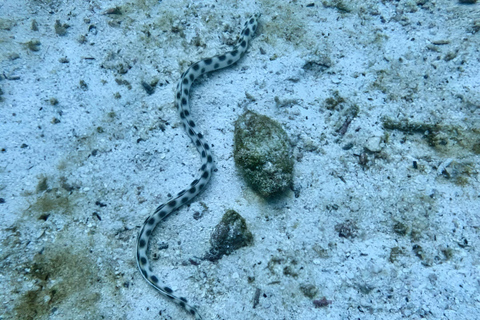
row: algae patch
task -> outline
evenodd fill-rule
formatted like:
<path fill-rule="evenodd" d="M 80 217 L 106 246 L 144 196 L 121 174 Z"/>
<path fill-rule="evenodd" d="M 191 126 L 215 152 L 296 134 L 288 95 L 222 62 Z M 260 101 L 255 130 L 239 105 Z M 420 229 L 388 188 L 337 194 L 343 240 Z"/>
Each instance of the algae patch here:
<path fill-rule="evenodd" d="M 390 118 L 383 118 L 383 127 L 388 130 L 397 130 L 405 133 L 404 140 L 415 140 L 415 135 L 419 135 L 436 154 L 441 157 L 441 163 L 434 167 L 441 176 L 459 186 L 464 186 L 470 183 L 471 177 L 477 174 L 478 170 L 474 160 L 470 159 L 480 153 L 480 128 L 476 125 L 465 126 L 463 125 L 448 125 L 439 123 L 433 124 L 411 121 L 407 119 L 398 120 L 394 120 Z"/>
<path fill-rule="evenodd" d="M 77 186 L 73 186 L 68 183 L 66 178 L 62 176 L 56 181 L 53 179 L 43 175 L 39 177 L 35 192 L 37 195 L 34 201 L 25 212 L 26 217 L 35 217 L 46 221 L 51 214 L 56 214 L 71 215 L 75 210 L 75 203 L 81 196 L 80 194 L 72 192 L 79 188 Z M 26 192 L 25 196 L 33 195 L 29 192 Z"/>
<path fill-rule="evenodd" d="M 428 145 L 444 155 L 455 156 L 455 157 L 468 155 L 469 154 L 479 154 L 480 150 L 480 128 L 476 127 L 471 127 L 467 129 L 460 126 L 437 124 L 433 124 L 411 121 L 404 119 L 398 121 L 390 118 L 383 118 L 383 126 L 385 129 L 402 131 L 409 135 L 418 134 L 422 134 Z"/>
<path fill-rule="evenodd" d="M 95 319 L 98 315 L 97 304 L 101 299 L 101 294 L 96 287 L 99 271 L 95 262 L 86 252 L 82 252 L 72 246 L 64 245 L 60 246 L 51 245 L 35 256 L 33 260 L 25 269 L 27 271 L 26 278 L 30 278 L 34 285 L 32 289 L 25 292 L 19 299 L 13 311 L 16 319 L 38 319 L 47 318 L 56 313 L 63 313 L 68 310 L 84 317 Z M 73 319 L 78 317 L 70 315 L 69 318 Z"/>
<path fill-rule="evenodd" d="M 84 196 L 75 191 L 78 187 L 70 185 L 64 176 L 57 179 L 41 175 L 34 191 L 25 192 L 25 196 L 34 195 L 35 199 L 20 216 L 7 239 L 2 245 L 3 249 L 0 269 L 6 270 L 10 283 L 8 284 L 13 303 L 8 308 L 5 313 L 7 319 L 104 319 L 101 301 L 112 298 L 112 279 L 116 280 L 110 265 L 101 262 L 104 258 L 95 253 L 96 245 L 93 229 L 84 229 L 84 223 L 71 218 L 81 210 L 76 205 L 79 198 Z"/>
<path fill-rule="evenodd" d="M 247 111 L 235 122 L 234 144 L 235 142 L 234 155 L 236 164 L 240 167 L 245 179 L 250 186 L 262 196 L 267 198 L 279 193 L 292 185 L 293 175 L 293 167 L 294 163 L 292 149 L 287 133 L 283 129 L 280 124 L 266 116 L 257 114 L 251 111 Z"/>

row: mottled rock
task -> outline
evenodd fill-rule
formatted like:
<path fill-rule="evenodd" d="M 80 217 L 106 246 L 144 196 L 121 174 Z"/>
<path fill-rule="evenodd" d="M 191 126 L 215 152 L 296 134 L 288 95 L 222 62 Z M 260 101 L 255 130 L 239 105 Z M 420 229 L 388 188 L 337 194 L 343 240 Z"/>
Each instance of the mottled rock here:
<path fill-rule="evenodd" d="M 206 254 L 205 258 L 211 261 L 215 261 L 219 259 L 224 255 L 228 255 L 240 248 L 249 245 L 253 242 L 253 237 L 251 233 L 248 229 L 244 218 L 234 210 L 228 210 L 224 215 L 221 221 L 214 229 L 211 235 L 210 241 L 211 247 L 210 251 Z"/>
<path fill-rule="evenodd" d="M 286 188 L 292 186 L 294 161 L 290 140 L 280 124 L 264 115 L 260 115 L 251 111 L 247 111 L 236 121 L 234 139 L 235 144 L 234 151 L 235 163 L 240 167 L 244 177 L 248 184 L 257 192 L 262 196 L 267 198 L 280 192 Z"/>

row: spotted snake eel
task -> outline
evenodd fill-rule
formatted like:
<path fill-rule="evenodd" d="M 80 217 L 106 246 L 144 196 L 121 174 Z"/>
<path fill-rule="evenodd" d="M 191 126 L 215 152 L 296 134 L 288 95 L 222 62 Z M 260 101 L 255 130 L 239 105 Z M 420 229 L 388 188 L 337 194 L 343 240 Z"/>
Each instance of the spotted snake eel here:
<path fill-rule="evenodd" d="M 175 103 L 184 128 L 200 154 L 202 162 L 199 176 L 185 189 L 181 191 L 171 200 L 158 206 L 152 215 L 146 219 L 138 235 L 136 257 L 137 265 L 144 279 L 163 295 L 183 308 L 197 320 L 203 319 L 196 308 L 188 303 L 186 298 L 174 295 L 172 289 L 160 281 L 158 277 L 152 271 L 147 255 L 147 251 L 151 235 L 156 226 L 170 214 L 197 196 L 205 187 L 209 181 L 213 170 L 213 159 L 211 151 L 202 133 L 198 132 L 198 128 L 191 118 L 189 103 L 189 92 L 194 81 L 204 74 L 210 72 L 224 68 L 233 64 L 245 55 L 250 42 L 253 38 L 258 25 L 259 14 L 255 14 L 245 23 L 239 39 L 233 50 L 224 54 L 202 60 L 191 65 L 181 76 L 176 88 L 176 99 Z"/>

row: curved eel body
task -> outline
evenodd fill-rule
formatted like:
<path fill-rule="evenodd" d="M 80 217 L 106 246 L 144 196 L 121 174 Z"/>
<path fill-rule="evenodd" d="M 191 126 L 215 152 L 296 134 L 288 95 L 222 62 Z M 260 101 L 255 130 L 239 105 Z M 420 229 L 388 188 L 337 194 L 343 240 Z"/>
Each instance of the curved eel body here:
<path fill-rule="evenodd" d="M 224 54 L 202 60 L 191 65 L 182 75 L 176 87 L 176 99 L 175 103 L 184 128 L 200 154 L 202 163 L 199 175 L 189 186 L 181 191 L 169 201 L 158 206 L 151 216 L 146 219 L 138 235 L 136 259 L 139 270 L 146 281 L 163 295 L 183 308 L 197 320 L 203 319 L 195 307 L 189 304 L 186 298 L 176 296 L 170 287 L 163 283 L 152 271 L 147 254 L 148 245 L 153 231 L 159 223 L 163 221 L 167 216 L 197 196 L 205 187 L 209 181 L 213 170 L 213 157 L 209 146 L 202 133 L 198 132 L 198 128 L 192 119 L 190 111 L 189 100 L 190 89 L 195 80 L 204 74 L 230 66 L 244 56 L 257 28 L 260 15 L 258 14 L 251 17 L 245 24 L 237 44 L 233 50 Z"/>

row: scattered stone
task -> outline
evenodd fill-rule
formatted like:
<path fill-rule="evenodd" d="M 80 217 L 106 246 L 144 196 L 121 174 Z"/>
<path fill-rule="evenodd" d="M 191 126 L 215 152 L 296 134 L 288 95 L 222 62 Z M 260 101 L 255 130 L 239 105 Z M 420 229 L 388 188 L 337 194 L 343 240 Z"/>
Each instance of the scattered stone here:
<path fill-rule="evenodd" d="M 87 39 L 85 35 L 80 35 L 77 40 L 80 44 L 82 44 L 86 43 Z"/>
<path fill-rule="evenodd" d="M 80 80 L 79 83 L 79 87 L 85 91 L 88 89 L 88 85 L 87 84 L 84 80 Z"/>
<path fill-rule="evenodd" d="M 398 261 L 398 257 L 405 254 L 404 249 L 403 251 L 400 247 L 396 246 L 396 247 L 391 248 L 390 252 L 389 261 L 392 263 L 394 263 Z"/>
<path fill-rule="evenodd" d="M 325 99 L 324 104 L 325 108 L 329 110 L 333 110 L 337 109 L 337 106 L 341 105 L 341 104 L 346 102 L 344 98 L 341 95 L 340 97 L 339 91 L 334 91 L 331 97 Z"/>
<path fill-rule="evenodd" d="M 4 30 L 9 31 L 17 24 L 14 21 L 14 20 L 0 18 L 0 30 Z"/>
<path fill-rule="evenodd" d="M 307 297 L 309 298 L 313 298 L 318 292 L 318 290 L 314 285 L 305 283 L 300 285 L 300 289 L 303 294 Z"/>
<path fill-rule="evenodd" d="M 302 68 L 306 71 L 311 72 L 316 74 L 320 74 L 324 72 L 332 66 L 332 62 L 330 58 L 329 57 L 325 55 L 326 56 L 320 56 L 316 57 L 310 61 L 308 61 L 304 64 Z"/>
<path fill-rule="evenodd" d="M 367 143 L 366 141 L 365 147 L 368 151 L 376 153 L 380 152 L 382 149 L 382 137 L 377 136 L 373 136 L 373 137 L 368 138 Z"/>
<path fill-rule="evenodd" d="M 327 300 L 324 296 L 323 298 L 317 300 L 313 300 L 313 305 L 314 303 L 315 308 L 327 307 L 328 305 L 332 303 L 332 301 L 331 300 Z"/>
<path fill-rule="evenodd" d="M 420 260 L 424 260 L 425 258 L 425 254 L 422 247 L 420 245 L 414 244 L 416 245 L 413 245 L 412 249 L 415 254 Z"/>
<path fill-rule="evenodd" d="M 18 53 L 12 52 L 14 53 L 10 53 L 7 55 L 7 59 L 11 61 L 15 60 L 20 58 L 20 55 Z"/>
<path fill-rule="evenodd" d="M 261 292 L 262 291 L 258 288 L 256 288 L 255 294 L 253 300 L 253 306 L 254 310 L 255 308 L 259 303 L 259 300 Z"/>
<path fill-rule="evenodd" d="M 480 20 L 476 20 L 473 22 L 472 31 L 474 33 L 475 33 L 479 31 L 480 31 Z"/>
<path fill-rule="evenodd" d="M 347 220 L 343 223 L 337 224 L 335 227 L 335 231 L 337 231 L 340 237 L 349 238 L 351 239 L 356 237 L 358 234 L 358 227 L 357 227 L 355 222 L 351 220 Z"/>
<path fill-rule="evenodd" d="M 153 86 L 148 83 L 144 81 L 141 81 L 141 84 L 144 89 L 148 95 L 150 95 L 154 93 L 154 91 L 155 91 Z"/>
<path fill-rule="evenodd" d="M 88 26 L 88 32 L 93 35 L 97 35 L 97 27 L 94 25 L 92 24 Z"/>
<path fill-rule="evenodd" d="M 407 225 L 401 222 L 396 222 L 393 227 L 393 231 L 399 235 L 404 236 L 408 233 L 408 229 L 409 229 Z"/>
<path fill-rule="evenodd" d="M 59 102 L 58 101 L 55 97 L 53 97 L 49 99 L 50 104 L 53 106 L 58 105 Z"/>
<path fill-rule="evenodd" d="M 432 44 L 437 45 L 445 45 L 450 44 L 450 41 L 449 40 L 441 39 L 440 40 L 436 40 L 432 41 Z"/>
<path fill-rule="evenodd" d="M 38 24 L 36 20 L 34 18 L 31 23 L 31 30 L 34 31 L 38 31 Z"/>
<path fill-rule="evenodd" d="M 48 188 L 48 184 L 47 179 L 48 178 L 43 176 L 39 178 L 39 181 L 36 188 L 36 193 L 40 193 L 47 190 Z"/>
<path fill-rule="evenodd" d="M 275 95 L 274 100 L 276 104 L 276 107 L 280 108 L 285 107 L 293 107 L 291 106 L 296 105 L 300 104 L 301 100 L 293 98 L 289 98 L 281 99 L 277 96 L 276 97 Z"/>
<path fill-rule="evenodd" d="M 38 40 L 31 40 L 26 43 L 27 48 L 31 50 L 31 51 L 35 51 L 35 52 L 40 50 L 40 48 L 41 42 Z"/>
<path fill-rule="evenodd" d="M 60 36 L 65 36 L 67 32 L 67 28 L 71 27 L 67 24 L 62 24 L 61 25 L 60 20 L 56 20 L 54 27 L 56 34 Z"/>
<path fill-rule="evenodd" d="M 361 293 L 365 294 L 369 294 L 375 287 L 369 284 L 358 284 L 357 287 L 360 291 Z"/>
<path fill-rule="evenodd" d="M 109 14 L 120 15 L 122 14 L 121 8 L 117 6 L 118 7 L 111 8 L 106 10 L 105 13 L 105 14 Z"/>
<path fill-rule="evenodd" d="M 360 110 L 358 106 L 356 105 L 351 105 L 351 106 L 345 109 L 341 112 L 340 111 L 338 119 L 334 125 L 335 132 L 339 134 L 340 136 L 344 136 L 346 133 L 351 123 L 358 115 Z"/>

